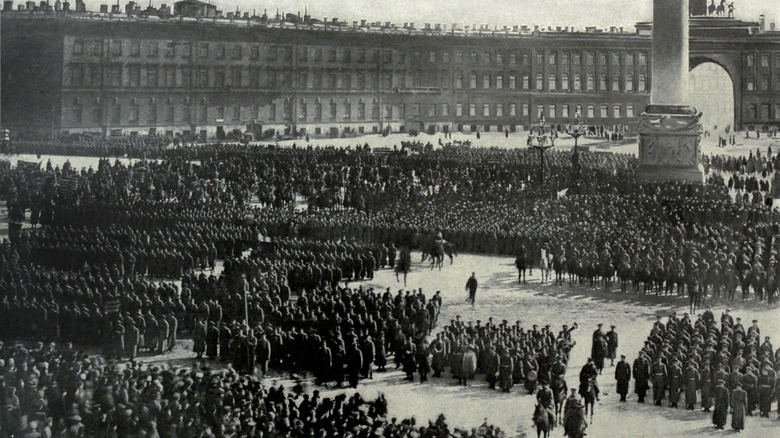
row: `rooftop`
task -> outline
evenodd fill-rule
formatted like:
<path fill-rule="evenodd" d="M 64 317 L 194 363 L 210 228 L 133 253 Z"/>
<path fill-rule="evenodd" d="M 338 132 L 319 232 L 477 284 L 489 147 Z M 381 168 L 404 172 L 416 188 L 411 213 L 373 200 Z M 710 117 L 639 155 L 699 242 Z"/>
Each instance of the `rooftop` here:
<path fill-rule="evenodd" d="M 265 10 L 260 16 L 255 9 L 251 12 L 233 11 L 235 12 L 217 11 L 215 18 L 176 16 L 170 6 L 164 4 L 156 8 L 150 6 L 144 9 L 134 2 L 129 2 L 121 12 L 117 5 L 101 5 L 101 11 L 75 11 L 64 1 L 58 10 L 42 1 L 39 6 L 31 1 L 13 7 L 13 2 L 4 1 L 3 15 L 34 18 L 45 17 L 53 17 L 83 20 L 107 20 L 129 22 L 192 22 L 251 27 L 258 26 L 274 28 L 300 29 L 376 33 L 387 33 L 412 35 L 490 37 L 515 37 L 545 34 L 571 34 L 571 33 L 636 35 L 636 30 L 619 27 L 612 27 L 604 29 L 593 27 L 522 25 L 502 26 L 482 24 L 463 25 L 458 23 L 447 24 L 406 22 L 402 24 L 398 23 L 362 20 L 349 22 L 336 17 L 314 18 L 306 12 L 293 14 L 276 11 L 275 15 L 269 15 Z M 198 0 L 182 0 L 174 3 L 187 3 L 206 4 Z"/>
<path fill-rule="evenodd" d="M 42 0 L 38 6 L 31 0 L 14 8 L 13 1 L 4 1 L 3 16 L 37 18 L 42 17 L 81 20 L 107 20 L 123 22 L 139 22 L 196 23 L 233 26 L 336 31 L 366 33 L 439 36 L 488 37 L 503 37 L 552 36 L 568 34 L 586 34 L 590 37 L 598 35 L 622 35 L 626 37 L 650 37 L 652 33 L 652 22 L 640 22 L 632 29 L 617 27 L 603 28 L 593 27 L 522 25 L 502 26 L 481 24 L 462 25 L 458 23 L 447 24 L 406 22 L 402 24 L 364 20 L 348 22 L 335 17 L 319 19 L 312 17 L 306 10 L 303 15 L 276 11 L 275 15 L 269 15 L 266 10 L 259 16 L 254 9 L 251 13 L 238 11 L 228 12 L 217 10 L 214 18 L 176 16 L 169 5 L 163 4 L 155 8 L 151 4 L 143 10 L 135 1 L 129 1 L 122 12 L 118 5 L 101 5 L 100 11 L 73 11 L 66 0 L 53 6 Z M 695 37 L 698 32 L 706 31 L 709 37 L 720 34 L 725 37 L 746 36 L 766 33 L 775 36 L 779 34 L 771 24 L 771 30 L 765 29 L 763 22 L 748 22 L 732 18 L 720 17 L 691 17 L 691 35 Z M 180 0 L 173 4 L 185 3 L 215 6 L 198 0 Z"/>

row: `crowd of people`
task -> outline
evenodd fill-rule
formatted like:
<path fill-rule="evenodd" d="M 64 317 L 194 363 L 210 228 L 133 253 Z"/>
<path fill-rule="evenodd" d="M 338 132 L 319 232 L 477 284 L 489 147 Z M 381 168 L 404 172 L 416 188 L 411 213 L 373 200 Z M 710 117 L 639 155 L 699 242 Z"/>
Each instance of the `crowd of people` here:
<path fill-rule="evenodd" d="M 644 402 L 647 393 L 652 387 L 652 399 L 656 406 L 667 405 L 673 408 L 684 407 L 690 411 L 699 408 L 709 413 L 712 409 L 712 421 L 716 428 L 723 429 L 727 422 L 728 414 L 732 416 L 731 427 L 737 431 L 745 429 L 746 416 L 758 415 L 768 418 L 774 399 L 780 401 L 780 381 L 776 378 L 780 369 L 780 349 L 774 350 L 769 336 L 762 337 L 757 319 L 743 323 L 739 317 L 734 317 L 728 308 L 718 319 L 709 308 L 693 320 L 687 312 L 681 317 L 672 312 L 665 325 L 659 316 L 631 369 L 627 374 L 615 375 L 625 394 L 632 373 L 639 404 Z"/>
<path fill-rule="evenodd" d="M 237 377 L 219 377 L 220 382 L 246 382 L 272 369 L 293 374 L 313 373 L 317 384 L 356 387 L 392 362 L 412 380 L 426 381 L 430 372 L 439 377 L 447 368 L 461 385 L 483 373 L 490 387 L 508 391 L 520 383 L 530 392 L 566 371 L 572 328 L 565 327 L 557 336 L 548 328 L 524 330 L 520 324 L 453 321 L 429 342 L 442 302 L 439 292 L 374 290 L 357 283 L 372 279 L 376 270 L 397 267 L 396 254 L 413 247 L 423 250 L 434 235 L 464 252 L 512 255 L 522 280 L 526 269 L 542 269 L 554 284 L 610 285 L 616 280 L 623 291 L 690 296 L 692 316 L 707 298 L 752 299 L 772 304 L 780 287 L 780 216 L 763 202 L 735 202 L 730 189 L 770 193 L 768 180 L 780 160 L 770 153 L 739 160 L 718 156 L 709 158 L 710 185 L 635 182 L 636 159 L 628 155 L 581 152 L 574 163 L 569 151 L 547 151 L 544 161 L 544 184 L 537 178 L 542 161 L 535 151 L 451 147 L 413 155 L 374 153 L 368 148 L 287 148 L 217 145 L 169 148 L 132 137 L 93 142 L 81 137 L 70 142 L 73 154 L 110 146 L 109 156 L 122 148 L 129 157 L 144 151 L 150 160 L 126 161 L 101 159 L 95 168 L 30 164 L 0 167 L 0 197 L 8 202 L 12 239 L 0 245 L 0 339 L 68 343 L 100 350 L 102 356 L 116 361 L 172 351 L 181 335 L 194 338 L 194 355 L 203 360 L 228 362 Z M 602 370 L 605 359 L 616 360 L 617 334 L 594 332 L 593 369 Z M 655 334 L 677 355 L 682 331 L 692 340 L 700 329 L 688 330 L 683 322 Z M 724 329 L 705 324 L 701 344 L 720 349 Z M 152 414 L 132 423 L 145 430 L 144 418 L 158 424 L 162 410 L 147 408 Z M 68 418 L 56 417 L 54 426 L 71 427 Z M 728 331 L 732 343 L 753 344 Z M 665 348 L 652 347 L 651 362 Z M 289 405 L 276 412 L 293 415 Z M 22 222 L 34 228 L 19 232 Z M 758 366 L 764 360 L 757 346 Z"/>
<path fill-rule="evenodd" d="M 388 417 L 386 399 L 382 396 L 374 400 L 366 400 L 359 394 L 324 397 L 316 390 L 309 395 L 300 384 L 292 388 L 264 384 L 257 376 L 241 374 L 229 368 L 221 371 L 204 366 L 189 368 L 177 368 L 164 365 L 154 366 L 133 362 L 107 361 L 75 349 L 71 344 L 37 343 L 28 345 L 5 345 L 0 348 L 0 397 L 4 406 L 0 413 L 0 437 L 41 437 L 159 437 L 163 438 L 192 437 L 216 438 L 221 437 L 247 438 L 277 436 L 404 437 L 415 435 L 423 438 L 458 437 L 504 437 L 502 430 L 486 424 L 471 430 L 452 429 L 443 416 L 426 424 L 418 424 L 414 418 L 400 419 Z"/>
<path fill-rule="evenodd" d="M 535 325 L 529 330 L 524 329 L 520 321 L 511 324 L 507 321 L 494 322 L 492 317 L 483 325 L 481 320 L 464 322 L 459 316 L 439 332 L 431 343 L 430 350 L 432 354 L 431 368 L 437 378 L 448 368 L 459 384 L 465 385 L 478 374 L 484 374 L 490 389 L 496 389 L 496 385 L 505 392 L 510 392 L 514 385 L 522 385 L 529 394 L 534 393 L 539 383 L 549 384 L 554 377 L 561 377 L 565 374 L 570 352 L 575 343 L 571 340 L 571 332 L 577 328 L 576 322 L 571 328 L 564 325 L 556 337 L 549 325 L 541 328 Z"/>

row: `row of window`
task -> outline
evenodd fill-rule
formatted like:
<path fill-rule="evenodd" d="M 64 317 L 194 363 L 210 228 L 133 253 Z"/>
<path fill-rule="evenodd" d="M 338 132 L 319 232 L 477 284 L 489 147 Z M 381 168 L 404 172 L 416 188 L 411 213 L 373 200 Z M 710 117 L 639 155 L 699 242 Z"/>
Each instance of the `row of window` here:
<path fill-rule="evenodd" d="M 238 88 L 286 88 L 293 85 L 290 81 L 291 76 L 288 72 L 253 68 L 245 69 L 239 66 L 227 68 L 212 68 L 204 67 L 195 69 L 170 66 L 141 68 L 138 64 L 127 67 L 127 80 L 123 77 L 126 71 L 121 65 L 109 66 L 108 86 L 115 88 L 126 86 L 133 88 L 145 87 L 152 88 L 163 87 L 172 88 L 176 87 L 223 88 L 230 86 Z M 647 92 L 647 76 L 642 74 L 635 76 L 631 72 L 622 77 L 618 74 L 612 75 L 609 81 L 606 74 L 598 74 L 598 83 L 594 72 L 584 75 L 577 73 L 550 74 L 546 77 L 540 73 L 535 76 L 534 91 L 580 91 Z M 299 88 L 318 89 L 367 90 L 379 88 L 386 89 L 401 86 L 419 86 L 419 77 L 403 76 L 397 73 L 313 73 L 303 72 L 298 74 L 296 83 Z M 483 74 L 479 76 L 473 73 L 468 76 L 468 89 L 531 90 L 531 76 L 524 73 L 519 84 L 517 74 Z M 95 64 L 70 64 L 70 87 L 102 87 L 102 68 Z M 454 89 L 464 89 L 464 73 L 459 71 L 454 74 Z M 446 75 L 440 82 L 445 89 L 451 86 L 450 77 Z M 748 89 L 752 92 L 752 85 L 748 81 Z"/>
<path fill-rule="evenodd" d="M 204 98 L 193 108 L 188 98 L 184 99 L 184 103 L 175 103 L 173 98 L 167 98 L 163 104 L 152 98 L 144 102 L 134 98 L 128 105 L 123 106 L 117 99 L 108 105 L 110 123 L 115 124 L 122 123 L 124 114 L 131 125 L 141 123 L 141 114 L 144 114 L 145 123 L 154 124 L 159 123 L 158 112 L 161 108 L 165 123 L 192 122 L 192 109 L 197 113 L 197 123 L 208 123 L 210 114 L 214 120 L 224 120 L 227 111 L 232 122 L 246 121 L 243 117 L 258 119 L 263 112 L 261 105 L 246 106 L 234 105 L 227 109 L 222 105 L 208 107 Z M 304 99 L 300 99 L 296 108 L 298 121 L 322 121 L 325 109 L 329 120 L 333 121 L 338 119 L 349 120 L 375 120 L 379 119 L 381 110 L 385 119 L 401 118 L 405 117 L 405 106 L 387 104 L 380 107 L 378 99 L 352 101 L 348 99 L 339 100 L 333 99 L 325 103 L 318 99 L 310 104 Z M 78 98 L 73 101 L 71 108 L 72 115 L 71 122 L 76 125 L 86 122 L 102 123 L 102 106 L 99 98 L 89 105 L 91 120 L 85 120 L 85 104 Z M 273 102 L 265 115 L 269 122 L 292 120 L 293 102 L 287 98 L 280 106 Z"/>
<path fill-rule="evenodd" d="M 385 119 L 402 118 L 406 116 L 405 105 L 385 105 L 381 108 L 377 102 L 359 101 L 355 104 L 348 100 L 339 101 L 332 99 L 325 104 L 318 100 L 309 105 L 304 99 L 298 103 L 297 116 L 298 121 L 322 121 L 325 109 L 329 121 L 344 120 L 352 120 L 354 115 L 357 120 L 377 120 L 381 109 Z M 143 108 L 141 103 L 134 101 L 125 107 L 129 124 L 140 124 L 140 113 L 144 111 L 146 123 L 153 124 L 159 123 L 158 110 L 162 109 L 165 123 L 192 122 L 191 105 L 187 102 L 183 105 L 175 104 L 171 98 L 163 104 L 158 104 L 154 99 L 150 99 Z M 529 117 L 530 104 L 502 103 L 493 104 L 483 103 L 480 109 L 476 103 L 465 104 L 455 103 L 454 117 Z M 622 105 L 590 104 L 586 107 L 586 118 L 617 119 L 635 117 L 634 104 Z M 582 113 L 583 105 L 563 105 L 537 105 L 535 114 L 545 115 L 550 120 L 571 118 L 573 114 Z M 292 119 L 292 103 L 288 100 L 281 105 L 271 104 L 267 113 L 268 122 L 288 121 Z M 239 104 L 228 108 L 232 122 L 243 122 L 242 115 L 256 120 L 263 111 L 259 105 L 242 108 Z M 446 103 L 440 105 L 431 103 L 427 108 L 427 117 L 450 117 L 450 106 Z M 115 124 L 122 123 L 123 106 L 118 102 L 114 102 L 109 105 L 109 122 Z M 72 124 L 77 125 L 85 122 L 84 105 L 77 99 L 72 106 Z M 196 108 L 198 123 L 208 123 L 209 109 L 203 100 Z M 102 106 L 97 101 L 91 108 L 91 123 L 102 123 Z M 226 107 L 221 105 L 212 108 L 211 114 L 215 120 L 225 120 Z M 412 117 L 422 117 L 420 104 L 416 103 L 412 105 Z M 776 105 L 776 117 L 780 112 L 780 105 Z M 754 104 L 748 111 L 757 111 Z M 766 105 L 766 112 L 768 120 L 769 105 Z"/>
<path fill-rule="evenodd" d="M 291 61 L 294 52 L 299 62 L 337 62 L 341 63 L 362 62 L 378 63 L 382 55 L 384 63 L 405 64 L 405 53 L 387 49 L 342 48 L 334 47 L 299 47 L 295 51 L 289 46 L 266 46 L 257 44 L 210 42 L 188 42 L 143 40 L 129 40 L 113 39 L 108 42 L 112 56 L 146 57 L 153 58 L 163 57 L 190 59 L 194 50 L 199 58 L 209 58 L 212 54 L 215 59 L 243 60 L 246 55 L 250 60 L 279 61 Z M 632 67 L 636 63 L 644 67 L 647 63 L 647 54 L 643 52 L 633 53 L 605 52 L 552 52 L 535 52 L 536 64 L 543 64 L 546 60 L 549 65 L 583 65 L 583 60 L 586 66 L 604 65 Z M 520 62 L 524 65 L 529 65 L 531 55 L 527 52 L 518 53 L 486 52 L 470 52 L 456 51 L 451 55 L 449 51 L 430 51 L 428 60 L 432 63 L 463 63 L 467 58 L 471 64 L 491 65 L 515 65 Z M 73 54 L 79 55 L 102 56 L 104 48 L 104 40 L 76 38 L 73 43 Z M 418 60 L 422 53 L 415 50 L 414 55 Z M 128 48 L 125 54 L 126 44 Z"/>
<path fill-rule="evenodd" d="M 582 83 L 583 76 L 579 73 L 572 74 L 564 73 L 560 75 L 554 73 L 547 76 L 545 85 L 545 76 L 541 73 L 537 73 L 535 79 L 534 90 L 541 91 L 596 91 L 596 74 L 592 73 L 586 74 L 584 88 Z M 608 76 L 602 73 L 598 75 L 598 91 L 647 92 L 647 78 L 645 74 L 638 75 L 636 82 L 634 74 L 628 73 L 622 81 L 624 86 L 621 91 L 621 75 L 616 73 L 611 76 L 611 80 L 608 83 Z M 518 88 L 516 75 L 499 75 L 483 74 L 480 82 L 478 75 L 473 73 L 468 76 L 468 89 L 475 89 L 508 89 L 513 90 Z M 456 72 L 454 88 L 459 89 L 464 88 L 464 76 L 462 72 Z M 531 85 L 530 80 L 530 75 L 524 74 L 522 78 L 521 86 L 523 90 L 529 90 Z"/>
<path fill-rule="evenodd" d="M 167 66 L 163 67 L 141 67 L 137 65 L 131 65 L 126 69 L 118 65 L 108 67 L 108 87 L 116 88 L 126 86 L 132 88 L 184 88 L 188 87 L 209 88 L 224 88 L 230 86 L 238 88 L 286 88 L 292 86 L 290 73 L 286 71 L 267 70 L 259 68 L 246 69 L 240 66 L 227 68 L 196 68 Z M 330 73 L 310 73 L 302 72 L 297 75 L 297 83 L 300 88 L 315 89 L 336 89 L 369 90 L 379 88 L 385 89 L 400 86 L 404 79 L 399 73 L 344 73 L 340 74 Z M 103 82 L 102 68 L 95 64 L 72 64 L 68 67 L 70 87 L 101 87 Z"/>
<path fill-rule="evenodd" d="M 776 120 L 780 120 L 780 103 L 774 105 L 774 111 L 772 114 L 772 105 L 768 103 L 760 104 L 752 103 L 746 106 L 745 115 L 748 120 L 768 120 L 772 119 Z"/>
<path fill-rule="evenodd" d="M 127 55 L 131 57 L 141 57 L 156 58 L 160 57 L 189 59 L 193 54 L 193 49 L 199 58 L 209 58 L 212 54 L 215 59 L 243 60 L 246 55 L 250 60 L 279 61 L 285 62 L 292 60 L 293 50 L 291 46 L 267 46 L 258 44 L 197 42 L 193 43 L 188 42 L 145 40 L 129 40 Z M 405 60 L 405 53 L 387 49 L 378 49 L 322 47 L 300 47 L 295 51 L 298 61 L 303 62 L 311 61 L 318 62 L 339 62 L 343 63 L 358 62 L 378 63 L 382 55 L 385 63 L 403 64 Z M 73 44 L 73 55 L 102 56 L 104 41 L 100 39 L 75 38 Z M 109 44 L 111 56 L 124 56 L 126 40 L 110 40 Z"/>
<path fill-rule="evenodd" d="M 750 76 L 745 79 L 745 90 L 749 92 L 759 91 L 766 92 L 770 91 L 772 87 L 770 81 L 770 75 L 764 75 L 756 81 L 756 77 Z M 780 74 L 775 76 L 774 85 L 774 91 L 780 91 Z"/>
<path fill-rule="evenodd" d="M 757 56 L 760 57 L 760 68 L 769 68 L 771 65 L 771 59 L 772 55 L 768 53 L 763 53 Z M 745 57 L 745 65 L 748 67 L 756 67 L 757 54 L 746 54 Z M 775 67 L 780 68 L 780 53 L 775 53 Z"/>
<path fill-rule="evenodd" d="M 485 52 L 481 53 L 474 51 L 467 54 L 461 51 L 455 51 L 452 56 L 449 51 L 429 51 L 427 60 L 431 63 L 464 63 L 466 59 L 472 64 L 488 65 L 493 64 L 502 65 L 506 64 L 514 65 L 520 62 L 524 65 L 529 65 L 531 56 L 528 52 L 519 53 Z M 641 67 L 647 65 L 647 54 L 643 52 L 634 53 L 606 52 L 585 52 L 584 57 L 586 66 L 594 66 L 598 58 L 598 65 L 605 65 L 633 67 L 636 61 Z M 583 62 L 583 52 L 544 52 L 540 51 L 535 53 L 535 59 L 537 66 L 546 62 L 550 65 L 570 65 L 580 66 Z M 420 58 L 420 51 L 415 51 L 415 57 Z"/>
<path fill-rule="evenodd" d="M 635 108 L 633 104 L 625 104 L 625 111 L 622 104 L 615 104 L 611 106 L 607 104 L 596 105 L 591 103 L 585 107 L 587 112 L 583 114 L 583 105 L 579 104 L 574 105 L 564 104 L 539 104 L 534 114 L 545 115 L 548 119 L 573 118 L 574 114 L 582 114 L 590 119 L 601 118 L 635 118 Z M 511 103 L 506 104 L 502 103 L 484 103 L 480 105 L 476 103 L 465 104 L 456 102 L 454 110 L 454 117 L 513 117 L 520 116 L 525 117 L 529 116 L 530 107 L 528 103 L 521 104 Z M 427 107 L 426 113 L 428 117 L 450 117 L 450 105 L 446 103 L 440 104 L 430 103 Z M 412 106 L 412 117 L 423 117 L 421 104 L 415 102 Z M 610 116 L 610 107 L 612 111 Z"/>

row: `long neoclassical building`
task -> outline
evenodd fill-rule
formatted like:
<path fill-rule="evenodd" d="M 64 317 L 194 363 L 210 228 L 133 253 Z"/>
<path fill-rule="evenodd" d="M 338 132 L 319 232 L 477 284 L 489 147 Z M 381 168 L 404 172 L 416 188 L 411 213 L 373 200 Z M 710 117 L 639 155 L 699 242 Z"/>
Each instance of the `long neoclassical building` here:
<path fill-rule="evenodd" d="M 571 124 L 577 112 L 587 125 L 631 126 L 649 102 L 651 52 L 650 23 L 638 23 L 636 31 L 508 28 L 494 29 L 428 25 L 421 29 L 411 24 L 322 22 L 308 17 L 257 17 L 193 18 L 169 15 L 155 16 L 47 10 L 43 9 L 5 10 L 2 15 L 2 123 L 13 132 L 48 133 L 76 132 L 158 134 L 210 137 L 237 129 L 254 133 L 257 138 L 272 133 L 320 136 L 415 130 L 430 132 L 528 130 L 543 115 L 548 125 Z M 693 63 L 708 61 L 719 63 L 730 73 L 734 82 L 736 125 L 761 127 L 780 124 L 780 33 L 765 30 L 762 23 L 748 23 L 731 19 L 695 18 L 691 30 Z"/>

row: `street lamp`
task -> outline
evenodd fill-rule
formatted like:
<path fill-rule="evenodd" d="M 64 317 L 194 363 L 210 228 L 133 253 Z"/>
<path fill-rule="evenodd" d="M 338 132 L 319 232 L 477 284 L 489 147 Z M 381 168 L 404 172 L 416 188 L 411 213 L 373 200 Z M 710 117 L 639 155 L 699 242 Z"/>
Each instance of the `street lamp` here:
<path fill-rule="evenodd" d="M 544 181 L 544 153 L 550 148 L 554 145 L 545 145 L 547 141 L 547 137 L 545 134 L 545 119 L 543 114 L 544 113 L 540 114 L 538 131 L 535 137 L 538 145 L 529 144 L 529 148 L 538 150 L 540 154 L 540 173 L 539 177 L 540 185 L 543 185 Z"/>
<path fill-rule="evenodd" d="M 572 156 L 572 164 L 576 172 L 579 164 L 578 149 L 578 138 L 585 135 L 585 131 L 581 125 L 580 120 L 580 114 L 578 111 L 575 115 L 575 125 L 568 128 L 567 134 L 573 138 L 575 142 L 574 149 Z"/>

